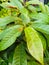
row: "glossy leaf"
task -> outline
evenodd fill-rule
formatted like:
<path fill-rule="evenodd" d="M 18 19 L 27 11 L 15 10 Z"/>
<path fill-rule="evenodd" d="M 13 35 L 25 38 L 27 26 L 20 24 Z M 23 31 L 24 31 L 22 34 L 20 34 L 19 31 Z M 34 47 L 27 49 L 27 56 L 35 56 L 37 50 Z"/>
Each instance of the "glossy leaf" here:
<path fill-rule="evenodd" d="M 14 53 L 12 65 L 27 65 L 26 53 L 25 50 L 23 43 L 22 43 L 20 44 L 16 47 L 16 48 Z"/>
<path fill-rule="evenodd" d="M 7 16 L 3 18 L 0 18 L 0 27 L 4 26 L 16 20 L 16 18 L 12 16 Z"/>
<path fill-rule="evenodd" d="M 27 27 L 26 29 L 25 27 L 25 33 L 27 44 L 28 49 L 31 55 L 43 65 L 43 49 L 42 42 L 36 31 L 31 27 Z"/>
<path fill-rule="evenodd" d="M 1 38 L 2 40 L 0 42 L 0 51 L 5 50 L 6 49 L 14 43 L 17 38 L 18 37 L 19 37 L 22 31 L 22 26 L 20 25 L 16 25 L 14 26 L 13 26 L 5 30 L 1 33 Z M 3 35 L 3 36 L 2 37 L 2 35 Z"/>
<path fill-rule="evenodd" d="M 12 5 L 19 8 L 19 9 L 23 8 L 23 6 L 19 0 L 11 0 L 10 3 Z"/>
<path fill-rule="evenodd" d="M 24 0 L 20 0 L 20 2 L 24 3 Z"/>
<path fill-rule="evenodd" d="M 28 16 L 21 14 L 21 16 L 20 16 L 24 25 L 30 22 L 30 20 Z"/>
<path fill-rule="evenodd" d="M 32 23 L 34 24 L 30 26 L 34 27 L 37 31 L 43 32 L 41 33 L 48 34 L 49 36 L 49 25 L 41 24 Z"/>
<path fill-rule="evenodd" d="M 29 14 L 31 18 L 31 19 L 35 19 L 35 21 L 33 22 L 37 23 L 48 24 L 49 24 L 49 19 L 48 14 L 38 13 L 33 13 L 35 14 L 32 13 L 30 14 Z"/>
<path fill-rule="evenodd" d="M 32 27 L 33 27 L 38 31 L 44 34 L 47 40 L 48 46 L 49 48 L 49 25 L 45 25 L 39 24 L 33 24 Z"/>
<path fill-rule="evenodd" d="M 31 0 L 27 2 L 26 1 L 26 5 L 35 4 L 39 4 L 41 2 L 38 0 Z"/>
<path fill-rule="evenodd" d="M 30 22 L 30 19 L 28 15 L 28 10 L 23 6 L 21 2 L 23 0 L 18 1 L 20 0 L 11 0 L 10 3 L 5 3 L 4 5 L 4 2 L 1 6 L 5 5 L 4 6 L 4 8 L 11 8 L 9 7 L 13 8 L 17 8 L 22 15 L 21 14 L 21 18 L 24 24 L 26 24 Z"/>
<path fill-rule="evenodd" d="M 46 40 L 44 36 L 40 33 L 38 33 L 39 36 L 42 42 L 43 48 L 45 52 L 46 49 Z"/>
<path fill-rule="evenodd" d="M 36 17 L 37 19 L 38 20 L 34 22 L 38 23 L 43 23 L 48 24 L 49 22 L 49 18 L 47 14 L 38 13 L 40 14 L 36 15 L 35 19 Z"/>
<path fill-rule="evenodd" d="M 42 2 L 39 4 L 40 10 L 41 8 L 42 13 L 46 13 L 46 10 L 44 4 Z"/>
<path fill-rule="evenodd" d="M 1 7 L 8 9 L 9 6 L 12 6 L 7 2 L 0 4 Z"/>
<path fill-rule="evenodd" d="M 15 7 L 19 8 L 20 12 L 26 15 L 28 14 L 28 12 L 26 8 L 24 8 L 24 7 L 20 1 L 18 0 L 11 0 L 9 4 L 11 4 L 11 6 L 15 6 Z"/>
<path fill-rule="evenodd" d="M 30 22 L 30 18 L 28 16 L 28 11 L 22 4 L 19 0 L 11 0 L 10 5 L 11 3 L 11 7 L 12 6 L 19 8 L 19 12 L 20 11 L 22 15 L 21 14 L 21 18 L 24 23 L 24 24 Z"/>
<path fill-rule="evenodd" d="M 30 5 L 29 4 L 28 9 L 34 13 L 37 13 L 36 8 L 34 6 Z"/>

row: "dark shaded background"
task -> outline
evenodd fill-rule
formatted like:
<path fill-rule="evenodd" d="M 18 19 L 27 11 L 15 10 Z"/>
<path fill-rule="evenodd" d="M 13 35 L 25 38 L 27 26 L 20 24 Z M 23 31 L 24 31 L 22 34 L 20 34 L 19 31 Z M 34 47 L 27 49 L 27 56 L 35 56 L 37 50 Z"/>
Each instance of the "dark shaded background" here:
<path fill-rule="evenodd" d="M 44 2 L 46 5 L 49 1 L 49 0 L 44 0 Z"/>

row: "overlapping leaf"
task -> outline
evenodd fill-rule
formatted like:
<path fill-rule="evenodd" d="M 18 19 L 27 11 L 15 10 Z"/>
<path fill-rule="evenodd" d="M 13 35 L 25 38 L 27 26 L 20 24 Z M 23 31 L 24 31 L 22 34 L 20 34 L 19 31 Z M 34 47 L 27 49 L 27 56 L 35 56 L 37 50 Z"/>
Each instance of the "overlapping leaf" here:
<path fill-rule="evenodd" d="M 40 65 L 40 64 L 34 61 L 30 61 L 29 60 L 28 65 Z"/>
<path fill-rule="evenodd" d="M 49 22 L 49 18 L 47 14 L 38 13 L 40 14 L 36 15 L 35 19 L 36 17 L 37 19 L 38 20 L 34 22 L 38 23 L 43 23 L 48 24 Z"/>
<path fill-rule="evenodd" d="M 46 49 L 46 40 L 44 36 L 40 33 L 38 33 L 39 36 L 42 42 L 43 48 L 45 52 Z"/>
<path fill-rule="evenodd" d="M 36 20 L 33 22 L 37 23 L 48 24 L 49 24 L 49 19 L 48 14 L 38 13 L 33 13 L 35 14 L 32 13 L 28 15 L 32 18 L 30 19 L 32 19 Z"/>
<path fill-rule="evenodd" d="M 1 57 L 0 60 L 0 65 L 7 65 L 7 64 Z"/>
<path fill-rule="evenodd" d="M 31 5 L 29 5 L 28 8 L 31 12 L 36 14 L 37 12 L 35 7 Z"/>
<path fill-rule="evenodd" d="M 20 25 L 16 25 L 14 26 L 13 26 L 3 31 L 0 35 L 0 40 L 1 38 L 0 45 L 0 51 L 5 50 L 6 49 L 14 43 L 17 38 L 18 37 L 19 37 L 22 31 L 22 26 Z"/>
<path fill-rule="evenodd" d="M 38 0 L 31 0 L 27 2 L 26 1 L 26 5 L 35 4 L 39 4 L 41 2 Z"/>
<path fill-rule="evenodd" d="M 17 7 L 20 12 L 22 15 L 21 14 L 22 22 L 23 20 L 25 24 L 26 23 L 30 22 L 30 18 L 28 16 L 28 11 L 22 4 L 19 0 L 11 0 L 11 2 L 9 4 L 14 7 Z M 23 19 L 23 17 L 24 17 L 24 18 Z"/>
<path fill-rule="evenodd" d="M 45 25 L 39 24 L 33 24 L 32 27 L 33 27 L 38 31 L 44 34 L 47 40 L 48 44 L 49 47 L 49 25 Z"/>
<path fill-rule="evenodd" d="M 32 28 L 33 26 L 36 30 L 49 35 L 49 25 L 41 24 L 39 24 L 33 23 Z"/>
<path fill-rule="evenodd" d="M 25 50 L 23 43 L 22 43 L 20 44 L 16 47 L 16 48 L 14 53 L 12 65 L 27 65 L 27 62 Z"/>
<path fill-rule="evenodd" d="M 3 18 L 0 18 L 0 27 L 4 26 L 16 20 L 16 17 L 11 16 L 7 16 Z"/>
<path fill-rule="evenodd" d="M 27 27 L 26 29 L 25 27 L 25 33 L 27 44 L 28 49 L 31 55 L 43 65 L 43 49 L 42 42 L 36 31 L 31 27 Z"/>

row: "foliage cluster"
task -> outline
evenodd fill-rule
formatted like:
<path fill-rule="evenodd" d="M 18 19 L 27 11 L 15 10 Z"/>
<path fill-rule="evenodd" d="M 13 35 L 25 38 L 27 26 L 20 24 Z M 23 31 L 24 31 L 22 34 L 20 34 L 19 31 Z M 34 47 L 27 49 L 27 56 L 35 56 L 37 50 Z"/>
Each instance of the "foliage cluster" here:
<path fill-rule="evenodd" d="M 6 1 L 2 0 L 0 2 L 0 65 L 49 65 L 49 9 L 48 5 L 45 5 L 38 0 L 28 0 L 30 1 L 26 0 L 9 0 L 11 1 L 5 0 Z"/>

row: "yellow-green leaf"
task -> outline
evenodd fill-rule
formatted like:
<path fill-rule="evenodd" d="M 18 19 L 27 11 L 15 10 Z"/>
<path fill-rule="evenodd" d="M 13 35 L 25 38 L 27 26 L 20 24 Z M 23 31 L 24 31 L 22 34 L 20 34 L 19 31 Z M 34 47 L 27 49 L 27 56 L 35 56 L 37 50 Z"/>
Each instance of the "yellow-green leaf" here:
<path fill-rule="evenodd" d="M 1 39 L 0 44 L 0 51 L 5 50 L 6 49 L 14 43 L 18 36 L 19 37 L 20 36 L 23 29 L 24 28 L 20 25 L 17 25 L 13 26 L 5 30 L 1 33 L 0 34 L 0 41 Z"/>
<path fill-rule="evenodd" d="M 28 1 L 27 0 L 26 5 L 35 4 L 39 4 L 41 2 L 38 0 L 30 0 L 32 1 Z"/>
<path fill-rule="evenodd" d="M 39 36 L 38 37 L 38 33 L 31 27 L 27 27 L 26 29 L 25 27 L 25 31 L 24 29 L 25 33 L 27 44 L 28 49 L 31 55 L 38 61 L 43 65 L 43 49 L 42 42 Z"/>

